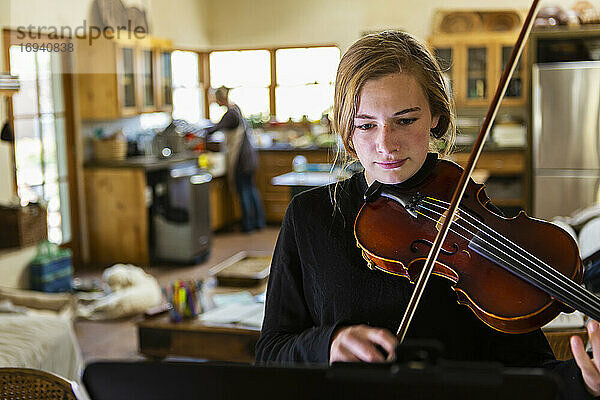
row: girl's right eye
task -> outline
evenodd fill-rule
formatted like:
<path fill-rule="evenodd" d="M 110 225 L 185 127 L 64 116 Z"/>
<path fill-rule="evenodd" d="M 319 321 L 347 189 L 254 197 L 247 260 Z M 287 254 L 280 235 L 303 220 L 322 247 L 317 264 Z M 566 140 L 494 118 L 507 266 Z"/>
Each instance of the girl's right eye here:
<path fill-rule="evenodd" d="M 375 126 L 371 123 L 365 123 L 367 124 L 355 125 L 355 128 L 365 131 L 370 129 Z"/>

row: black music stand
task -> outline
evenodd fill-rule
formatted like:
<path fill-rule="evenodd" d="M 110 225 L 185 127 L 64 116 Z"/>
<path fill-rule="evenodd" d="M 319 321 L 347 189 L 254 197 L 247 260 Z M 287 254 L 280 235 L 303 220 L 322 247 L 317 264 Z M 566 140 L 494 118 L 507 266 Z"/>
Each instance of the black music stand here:
<path fill-rule="evenodd" d="M 493 400 L 497 399 L 526 400 L 557 399 L 560 392 L 560 384 L 555 376 L 543 369 L 528 369 L 502 368 L 494 364 L 440 362 L 436 365 L 416 364 L 344 364 L 331 367 L 290 366 L 282 367 L 206 362 L 179 362 L 114 361 L 110 362 L 93 362 L 86 367 L 83 377 L 83 382 L 92 400 L 98 400 L 219 399 L 368 399 L 372 398 L 391 399 L 470 399 Z"/>

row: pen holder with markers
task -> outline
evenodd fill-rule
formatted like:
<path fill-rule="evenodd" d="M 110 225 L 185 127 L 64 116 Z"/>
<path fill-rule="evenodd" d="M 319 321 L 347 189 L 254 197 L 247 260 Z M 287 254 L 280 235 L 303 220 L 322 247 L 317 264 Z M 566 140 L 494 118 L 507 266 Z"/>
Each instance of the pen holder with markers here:
<path fill-rule="evenodd" d="M 163 289 L 165 297 L 171 306 L 169 310 L 170 319 L 174 322 L 180 322 L 187 319 L 195 318 L 198 314 L 202 313 L 202 307 L 200 299 L 201 298 L 202 282 L 201 280 L 176 280 Z"/>

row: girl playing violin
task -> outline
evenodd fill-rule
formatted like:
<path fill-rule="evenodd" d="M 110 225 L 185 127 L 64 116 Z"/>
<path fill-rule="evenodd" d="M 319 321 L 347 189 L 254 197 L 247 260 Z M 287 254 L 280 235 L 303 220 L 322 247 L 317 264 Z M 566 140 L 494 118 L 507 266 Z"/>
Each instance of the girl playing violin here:
<path fill-rule="evenodd" d="M 295 196 L 288 207 L 274 251 L 261 336 L 256 348 L 258 362 L 300 363 L 365 362 L 384 362 L 387 354 L 394 355 L 397 342 L 395 332 L 414 288 L 406 278 L 368 269 L 354 238 L 353 223 L 363 203 L 364 190 L 375 181 L 391 184 L 408 184 L 427 174 L 437 162 L 436 148 L 444 148 L 443 156 L 452 148 L 455 132 L 453 103 L 438 63 L 426 47 L 408 33 L 388 31 L 363 37 L 351 46 L 341 59 L 336 78 L 333 123 L 349 156 L 359 160 L 365 170 L 334 186 L 317 188 Z M 569 393 L 576 398 L 585 398 L 589 394 L 600 395 L 600 330 L 594 320 L 588 326 L 594 357 L 590 359 L 580 338 L 573 338 L 571 344 L 576 361 L 557 362 L 541 330 L 519 335 L 498 332 L 479 321 L 468 308 L 457 303 L 456 295 L 446 280 L 434 277 L 430 279 L 406 337 L 438 340 L 444 348 L 443 358 L 470 361 L 498 361 L 507 366 L 544 366 L 552 368 L 565 378 Z"/>

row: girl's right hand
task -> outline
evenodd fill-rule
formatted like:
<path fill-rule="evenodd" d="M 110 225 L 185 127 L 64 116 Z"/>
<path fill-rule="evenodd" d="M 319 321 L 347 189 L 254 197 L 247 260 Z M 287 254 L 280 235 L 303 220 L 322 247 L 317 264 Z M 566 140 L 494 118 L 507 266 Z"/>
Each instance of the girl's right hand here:
<path fill-rule="evenodd" d="M 365 325 L 356 325 L 345 327 L 340 329 L 334 334 L 330 349 L 330 364 L 337 361 L 346 362 L 382 362 L 386 361 L 386 356 L 375 346 L 379 346 L 390 355 L 392 359 L 395 355 L 395 349 L 398 343 L 397 339 L 388 329 L 370 327 Z"/>

